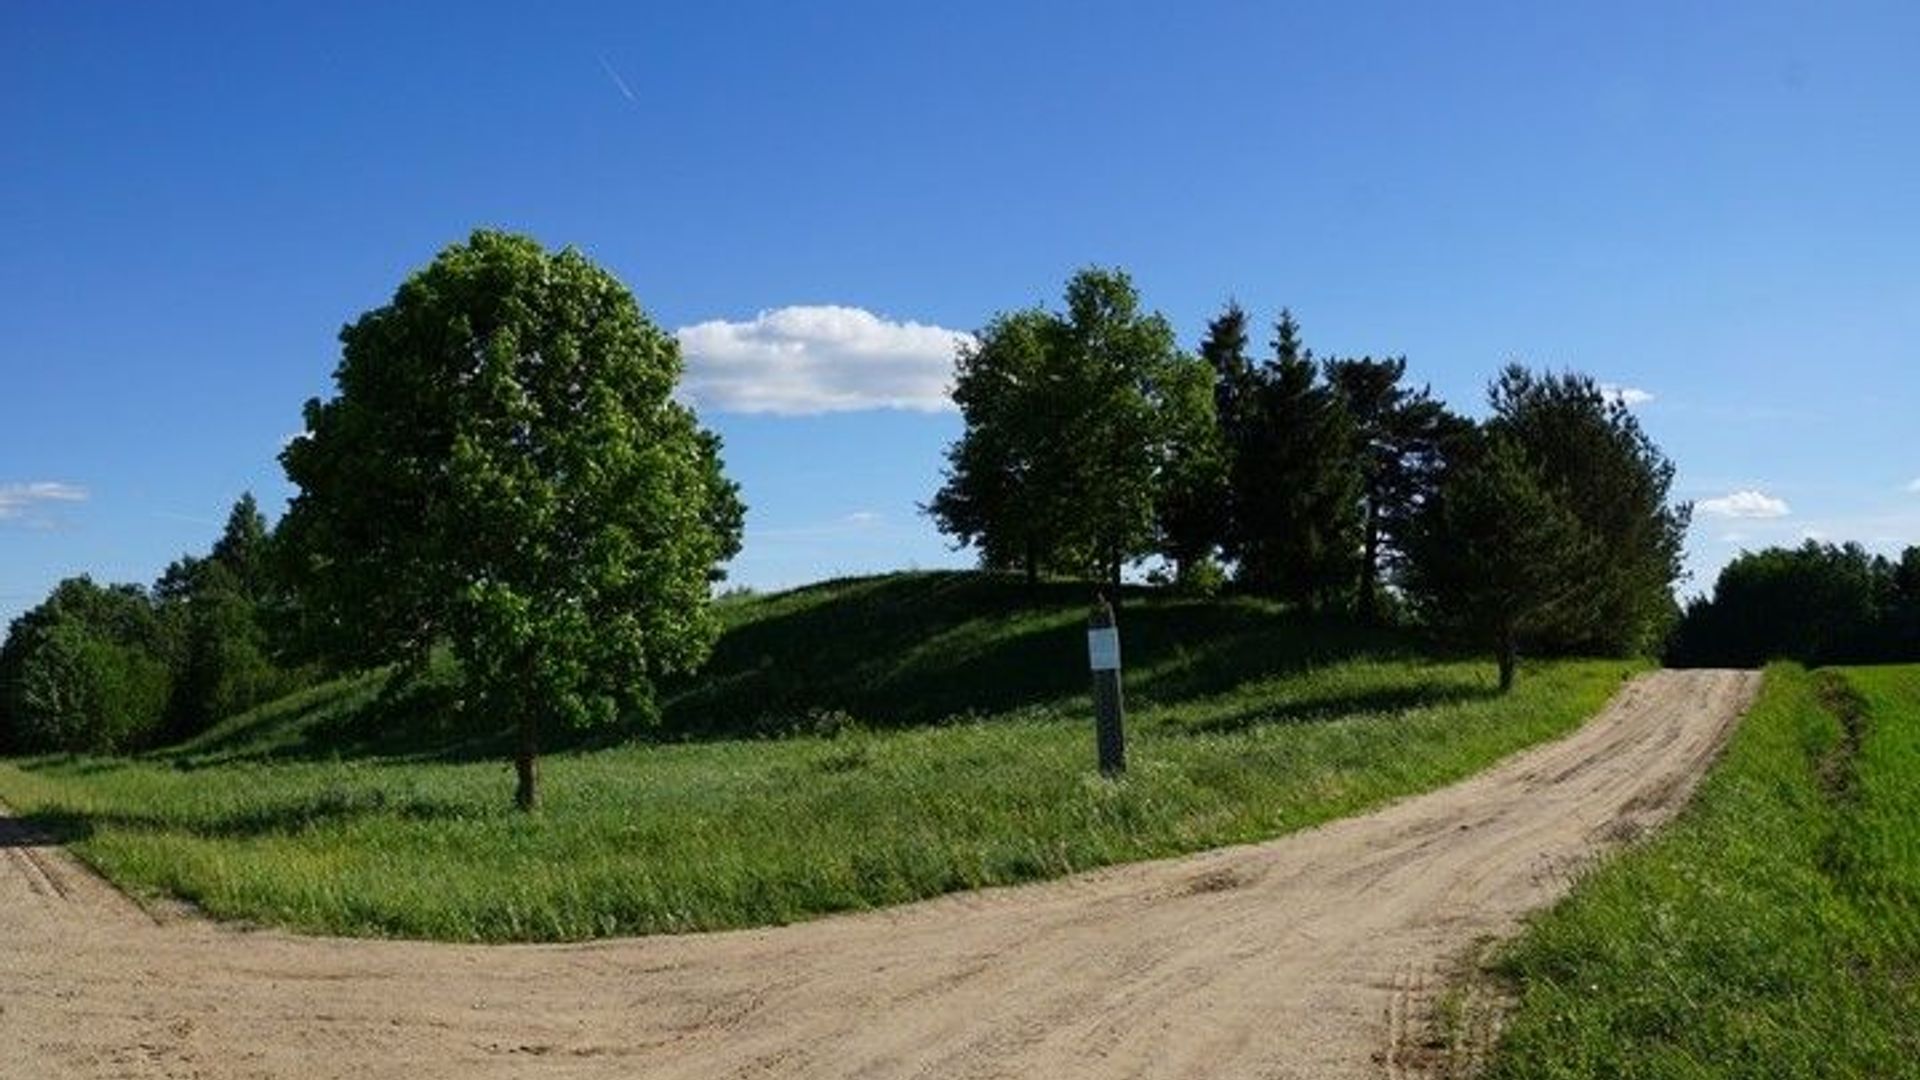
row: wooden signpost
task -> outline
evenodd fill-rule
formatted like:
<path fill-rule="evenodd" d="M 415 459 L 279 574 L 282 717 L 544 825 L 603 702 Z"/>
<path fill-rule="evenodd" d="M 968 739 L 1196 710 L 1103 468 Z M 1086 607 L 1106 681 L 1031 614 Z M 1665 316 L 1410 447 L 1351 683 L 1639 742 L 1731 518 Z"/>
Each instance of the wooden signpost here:
<path fill-rule="evenodd" d="M 1100 596 L 1089 619 L 1088 650 L 1092 678 L 1096 725 L 1096 738 L 1100 771 L 1107 776 L 1117 776 L 1125 771 L 1124 711 L 1118 631 L 1112 609 L 1104 596 Z"/>

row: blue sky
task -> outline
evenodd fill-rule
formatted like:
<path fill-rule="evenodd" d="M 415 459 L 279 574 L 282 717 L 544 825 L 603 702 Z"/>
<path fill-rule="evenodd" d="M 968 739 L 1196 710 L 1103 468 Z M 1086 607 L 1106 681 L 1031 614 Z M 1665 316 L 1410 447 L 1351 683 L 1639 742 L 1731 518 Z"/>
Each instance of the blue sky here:
<path fill-rule="evenodd" d="M 917 514 L 959 425 L 939 400 L 942 343 L 1004 309 L 1053 300 L 1075 267 L 1123 265 L 1189 344 L 1229 295 L 1266 318 L 1290 304 L 1321 354 L 1406 354 L 1415 375 L 1470 412 L 1503 362 L 1577 368 L 1646 394 L 1641 422 L 1681 468 L 1676 494 L 1702 503 L 1689 554 L 1697 589 L 1737 549 L 1817 535 L 1889 548 L 1920 541 L 1920 138 L 1920 4 L 899 4 L 277 4 L 114 5 L 23 0 L 0 6 L 0 618 L 12 617 L 67 574 L 147 581 L 177 554 L 205 549 L 232 499 L 250 488 L 275 512 L 290 493 L 274 459 L 307 397 L 328 392 L 340 325 L 386 300 L 403 276 L 476 226 L 502 226 L 582 249 L 623 277 L 655 320 L 689 342 L 689 385 L 752 509 L 735 579 L 765 588 L 856 570 L 963 563 Z"/>

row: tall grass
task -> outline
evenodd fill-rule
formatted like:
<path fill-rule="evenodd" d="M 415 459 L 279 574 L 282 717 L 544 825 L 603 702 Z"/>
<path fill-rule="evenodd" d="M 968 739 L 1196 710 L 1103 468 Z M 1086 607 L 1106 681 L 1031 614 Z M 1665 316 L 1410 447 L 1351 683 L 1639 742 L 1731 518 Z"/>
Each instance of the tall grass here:
<path fill-rule="evenodd" d="M 1809 674 L 1796 666 L 1769 667 L 1762 696 L 1685 815 L 1673 828 L 1583 881 L 1569 900 L 1542 918 L 1506 954 L 1502 968 L 1518 985 L 1521 999 L 1495 1057 L 1494 1077 L 1920 1077 L 1920 827 L 1920 667 L 1871 668 Z"/>

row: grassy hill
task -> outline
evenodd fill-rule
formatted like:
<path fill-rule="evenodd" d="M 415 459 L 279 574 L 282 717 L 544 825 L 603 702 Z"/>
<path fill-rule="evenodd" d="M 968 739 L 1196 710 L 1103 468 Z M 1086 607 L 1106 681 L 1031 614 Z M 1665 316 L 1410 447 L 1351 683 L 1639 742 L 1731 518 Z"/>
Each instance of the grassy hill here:
<path fill-rule="evenodd" d="M 1094 773 L 1080 589 L 968 574 L 907 574 L 836 582 L 723 604 L 727 630 L 705 671 L 662 688 L 660 724 L 556 740 L 545 763 L 547 806 L 533 817 L 511 811 L 501 725 L 468 716 L 450 663 L 402 687 L 382 673 L 339 680 L 232 719 L 182 747 L 133 759 L 35 759 L 0 765 L 0 796 L 131 890 L 184 898 L 219 916 L 321 931 L 485 940 L 544 940 L 771 923 L 1272 836 L 1464 776 L 1521 747 L 1564 732 L 1604 703 L 1632 663 L 1563 661 L 1530 666 L 1513 696 L 1495 694 L 1491 664 L 1428 654 L 1413 639 L 1300 617 L 1267 602 L 1130 596 L 1121 614 L 1133 769 L 1116 783 Z"/>
<path fill-rule="evenodd" d="M 637 738 L 658 741 L 817 734 L 855 727 L 885 730 L 1074 709 L 1088 691 L 1084 630 L 1090 596 L 1084 586 L 961 572 L 930 572 L 834 580 L 768 596 L 735 596 L 718 605 L 725 630 L 703 670 L 662 687 L 658 724 L 638 719 L 612 732 L 548 732 L 548 743 L 558 748 L 602 746 Z M 1270 680 L 1334 661 L 1396 661 L 1434 654 L 1406 634 L 1296 616 L 1280 604 L 1249 598 L 1207 600 L 1164 598 L 1142 589 L 1123 606 L 1127 692 L 1134 709 L 1191 703 L 1222 695 L 1250 679 Z M 252 758 L 405 756 L 460 760 L 508 754 L 511 727 L 459 714 L 459 679 L 450 662 L 441 657 L 423 679 L 402 685 L 383 672 L 337 680 L 231 719 L 160 756 L 191 763 Z M 1434 704 L 1462 692 L 1458 686 L 1415 680 L 1378 688 L 1385 696 L 1369 704 L 1323 687 L 1324 701 L 1308 686 L 1259 696 L 1260 709 L 1245 716 L 1197 715 L 1191 721 L 1216 727 L 1312 715 L 1315 710 Z"/>

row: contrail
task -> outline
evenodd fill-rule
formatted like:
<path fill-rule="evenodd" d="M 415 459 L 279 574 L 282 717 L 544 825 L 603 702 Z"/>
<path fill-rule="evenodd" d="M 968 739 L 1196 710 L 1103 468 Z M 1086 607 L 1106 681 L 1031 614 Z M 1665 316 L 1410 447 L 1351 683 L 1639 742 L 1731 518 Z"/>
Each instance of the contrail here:
<path fill-rule="evenodd" d="M 596 54 L 596 58 L 603 70 L 619 91 L 628 101 L 638 104 L 638 100 L 636 95 L 624 80 L 612 67 L 603 55 Z"/>

